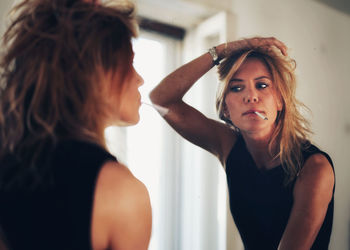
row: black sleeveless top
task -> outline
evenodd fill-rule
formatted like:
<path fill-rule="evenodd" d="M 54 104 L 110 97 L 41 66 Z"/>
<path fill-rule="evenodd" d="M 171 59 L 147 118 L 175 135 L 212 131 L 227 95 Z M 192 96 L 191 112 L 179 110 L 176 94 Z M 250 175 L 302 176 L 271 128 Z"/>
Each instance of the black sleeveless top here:
<path fill-rule="evenodd" d="M 272 250 L 277 249 L 284 231 L 287 224 L 293 203 L 293 192 L 295 181 L 290 185 L 284 186 L 284 172 L 281 165 L 269 170 L 259 170 L 249 152 L 241 135 L 231 151 L 226 162 L 226 171 L 230 202 L 230 209 L 246 250 Z M 332 229 L 334 198 L 334 188 L 333 190 L 333 196 L 328 208 L 323 224 L 311 249 L 314 250 L 327 250 Z M 312 155 L 318 153 L 325 155 L 332 166 L 333 164 L 329 156 L 311 144 L 303 153 L 304 162 Z"/>
<path fill-rule="evenodd" d="M 91 223 L 92 209 L 95 185 L 98 174 L 101 167 L 107 160 L 117 160 L 102 148 L 94 144 L 78 141 L 66 141 L 58 144 L 48 158 L 47 163 L 53 172 L 53 183 L 49 188 L 29 192 L 26 190 L 6 191 L 0 190 L 0 224 L 5 237 L 10 249 L 19 250 L 25 249 L 48 250 L 63 249 L 67 250 L 80 249 L 91 249 Z"/>

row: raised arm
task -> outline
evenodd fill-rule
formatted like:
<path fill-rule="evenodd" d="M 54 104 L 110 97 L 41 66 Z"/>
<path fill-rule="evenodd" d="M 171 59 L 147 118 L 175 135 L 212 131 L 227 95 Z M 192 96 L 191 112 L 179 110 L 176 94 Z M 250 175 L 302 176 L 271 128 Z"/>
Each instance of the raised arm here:
<path fill-rule="evenodd" d="M 164 118 L 178 133 L 191 142 L 216 155 L 223 164 L 223 159 L 225 144 L 232 144 L 234 140 L 234 135 L 231 129 L 224 124 L 208 118 L 197 110 L 183 102 L 183 97 L 198 79 L 206 73 L 214 66 L 212 56 L 208 53 L 204 53 L 204 54 L 179 68 L 162 80 L 160 84 L 151 92 L 150 97 L 153 103 L 169 108 L 169 112 Z M 220 58 L 224 57 L 224 45 L 220 45 L 215 48 Z"/>
<path fill-rule="evenodd" d="M 280 243 L 279 250 L 309 250 L 313 244 L 325 218 L 326 213 L 333 194 L 334 181 L 334 173 L 332 167 L 326 158 L 326 157 L 320 154 L 315 154 L 307 160 L 296 182 L 293 193 L 294 202 L 288 222 Z"/>
<path fill-rule="evenodd" d="M 183 97 L 196 81 L 211 69 L 214 65 L 212 56 L 207 52 L 195 59 L 179 68 L 162 80 L 160 84 L 151 92 L 150 97 L 153 103 L 169 108 L 170 112 L 163 118 L 180 134 L 189 141 L 212 153 L 218 157 L 223 165 L 236 139 L 235 133 L 225 124 L 208 118 L 197 110 L 183 102 Z M 261 47 L 276 46 L 286 55 L 286 48 L 283 43 L 274 38 L 252 38 L 235 41 L 229 43 L 216 46 L 216 51 L 220 60 L 233 51 L 246 48 Z"/>

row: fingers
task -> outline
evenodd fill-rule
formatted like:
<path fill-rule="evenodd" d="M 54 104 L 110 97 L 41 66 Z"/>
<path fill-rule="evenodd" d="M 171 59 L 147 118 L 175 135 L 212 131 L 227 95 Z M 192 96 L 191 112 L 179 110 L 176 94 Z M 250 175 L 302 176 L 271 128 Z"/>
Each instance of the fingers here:
<path fill-rule="evenodd" d="M 286 56 L 288 55 L 287 51 L 288 49 L 286 45 L 284 43 L 277 39 L 273 37 L 269 37 L 265 38 L 261 37 L 253 37 L 255 38 L 244 39 L 236 41 L 230 42 L 227 46 L 228 52 L 231 52 L 243 49 L 247 49 L 262 48 L 267 50 L 271 50 L 272 47 L 275 47 L 280 50 L 283 55 Z"/>
<path fill-rule="evenodd" d="M 266 43 L 267 41 L 268 45 L 277 47 L 282 53 L 285 57 L 286 56 L 288 55 L 287 51 L 287 47 L 284 43 L 277 39 L 273 37 L 269 37 L 271 38 L 267 38 Z"/>
<path fill-rule="evenodd" d="M 270 48 L 273 46 L 279 49 L 284 56 L 287 56 L 287 48 L 285 44 L 279 40 L 273 37 L 264 38 L 260 37 L 253 37 L 255 38 L 245 39 L 250 46 L 250 48 Z"/>

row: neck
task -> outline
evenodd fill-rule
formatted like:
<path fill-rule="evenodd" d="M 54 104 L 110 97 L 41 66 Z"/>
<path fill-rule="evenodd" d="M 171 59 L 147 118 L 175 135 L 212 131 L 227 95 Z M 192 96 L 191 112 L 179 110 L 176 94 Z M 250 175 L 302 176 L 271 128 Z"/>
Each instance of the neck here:
<path fill-rule="evenodd" d="M 271 138 L 272 133 L 263 136 L 259 135 L 246 133 L 242 133 L 242 135 L 245 141 L 248 150 L 252 156 L 258 168 L 263 169 L 270 169 L 279 165 L 280 163 L 279 159 L 274 159 L 273 155 L 275 155 L 277 151 L 277 146 L 275 142 L 272 146 L 272 152 L 270 153 L 269 149 L 269 145 Z"/>

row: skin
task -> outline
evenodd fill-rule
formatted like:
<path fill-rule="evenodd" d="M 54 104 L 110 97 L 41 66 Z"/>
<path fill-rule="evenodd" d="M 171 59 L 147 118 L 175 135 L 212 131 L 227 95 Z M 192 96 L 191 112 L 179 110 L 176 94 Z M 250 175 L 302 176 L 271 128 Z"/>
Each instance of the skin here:
<path fill-rule="evenodd" d="M 332 168 L 326 157 L 320 154 L 315 154 L 308 159 L 304 165 L 302 170 L 295 184 L 293 192 L 293 197 L 294 201 L 290 216 L 279 246 L 279 250 L 305 250 L 310 249 L 321 227 L 327 211 L 328 205 L 333 195 L 334 175 Z"/>
<path fill-rule="evenodd" d="M 267 169 L 275 167 L 281 163 L 273 160 L 267 150 L 267 145 L 274 127 L 277 111 L 282 109 L 281 103 L 275 90 L 270 73 L 262 61 L 255 59 L 247 59 L 233 77 L 230 83 L 232 87 L 225 100 L 226 108 L 225 115 L 230 117 L 233 123 L 240 128 L 248 149 L 258 167 Z M 153 103 L 166 107 L 170 110 L 164 118 L 174 129 L 186 139 L 215 155 L 225 168 L 225 163 L 229 153 L 237 139 L 237 134 L 225 124 L 208 118 L 182 100 L 187 91 L 194 85 L 196 81 L 213 67 L 212 57 L 206 53 L 179 68 L 169 75 L 149 94 Z M 323 155 L 317 154 L 310 157 L 304 165 L 295 185 L 293 192 L 294 202 L 289 220 L 279 246 L 279 250 L 302 249 L 310 249 L 323 222 L 332 195 L 334 183 L 334 175 L 331 165 Z M 273 46 L 278 48 L 283 55 L 287 55 L 287 48 L 283 43 L 274 38 L 253 38 L 230 42 L 216 46 L 219 58 L 223 58 L 226 53 L 246 48 L 263 47 L 269 48 Z M 243 115 L 247 111 L 257 109 L 269 118 L 267 122 L 253 114 Z M 262 85 L 262 81 L 269 86 Z"/>
<path fill-rule="evenodd" d="M 121 91 L 118 86 L 118 82 L 122 81 L 119 73 L 115 74 L 111 72 L 101 76 L 101 81 L 105 84 L 102 84 L 106 86 L 103 91 L 104 100 L 106 100 L 108 106 L 106 111 L 107 115 L 105 123 L 106 127 L 114 125 L 117 126 L 127 126 L 137 124 L 140 118 L 139 114 L 139 110 L 141 103 L 141 95 L 138 89 L 144 82 L 143 78 L 136 71 L 132 65 L 130 71 L 124 80 L 126 83 L 125 85 L 124 83 Z"/>
<path fill-rule="evenodd" d="M 274 127 L 274 122 L 277 116 L 277 112 L 283 109 L 280 101 L 279 103 L 277 96 L 272 80 L 271 74 L 265 64 L 260 60 L 256 58 L 248 58 L 239 69 L 229 83 L 229 91 L 226 95 L 225 101 L 229 114 L 230 119 L 236 126 L 240 128 L 241 133 L 247 136 L 253 136 L 257 138 L 262 138 L 270 135 Z M 258 111 L 268 118 L 268 121 L 263 120 L 257 115 L 250 112 L 255 110 Z"/>
<path fill-rule="evenodd" d="M 269 140 L 275 128 L 275 122 L 277 115 L 277 111 L 282 111 L 282 105 L 277 95 L 271 74 L 264 62 L 256 58 L 248 58 L 241 66 L 230 81 L 229 86 L 229 91 L 226 96 L 225 101 L 227 112 L 231 120 L 240 130 L 242 135 L 247 143 L 248 149 L 253 153 L 255 161 L 258 167 L 268 168 L 280 163 L 273 159 L 267 151 Z M 258 111 L 268 118 L 268 120 L 263 120 L 252 111 Z"/>
<path fill-rule="evenodd" d="M 131 71 L 128 76 L 126 80 L 129 84 L 126 84 L 124 88 L 123 94 L 120 98 L 120 112 L 119 119 L 117 124 L 122 125 L 132 125 L 138 123 L 140 118 L 139 113 L 139 108 L 141 104 L 141 95 L 138 89 L 144 82 L 143 78 L 138 74 L 132 65 Z"/>
<path fill-rule="evenodd" d="M 106 162 L 102 167 L 98 176 L 95 188 L 91 227 L 91 245 L 94 250 L 103 250 L 107 249 L 116 250 L 147 250 L 151 236 L 152 224 L 152 216 L 150 200 L 148 192 L 144 184 L 134 177 L 127 167 L 122 164 L 114 162 Z M 106 112 L 107 116 L 105 122 L 105 127 L 112 125 L 120 126 L 124 126 L 136 124 L 139 120 L 140 95 L 138 88 L 144 83 L 142 78 L 131 65 L 130 72 L 124 80 L 126 81 L 120 95 L 119 90 L 116 86 L 122 80 L 119 72 L 110 72 L 100 75 L 100 80 L 103 86 L 102 93 L 103 98 L 108 104 Z M 100 4 L 101 0 L 82 0 L 85 2 L 96 4 Z"/>
<path fill-rule="evenodd" d="M 92 242 L 93 249 L 134 250 L 142 249 L 147 250 L 151 234 L 152 220 L 150 201 L 147 189 L 141 182 L 134 177 L 127 167 L 119 163 L 111 162 L 104 164 L 99 174 L 95 190 L 91 232 Z"/>
<path fill-rule="evenodd" d="M 120 163 L 110 161 L 105 163 L 102 167 L 98 176 L 95 191 L 92 217 L 91 236 L 91 242 L 93 249 L 134 250 L 147 250 L 151 234 L 152 220 L 152 215 L 150 201 L 148 192 L 144 184 L 134 177 L 127 167 Z M 123 126 L 136 124 L 139 120 L 140 94 L 138 88 L 144 83 L 142 78 L 135 70 L 132 65 L 130 71 L 125 80 L 124 86 L 121 91 L 116 87 L 121 79 L 120 74 L 111 72 L 101 76 L 102 86 L 105 86 L 102 92 L 104 101 L 108 103 L 106 114 L 105 126 L 114 125 Z"/>

